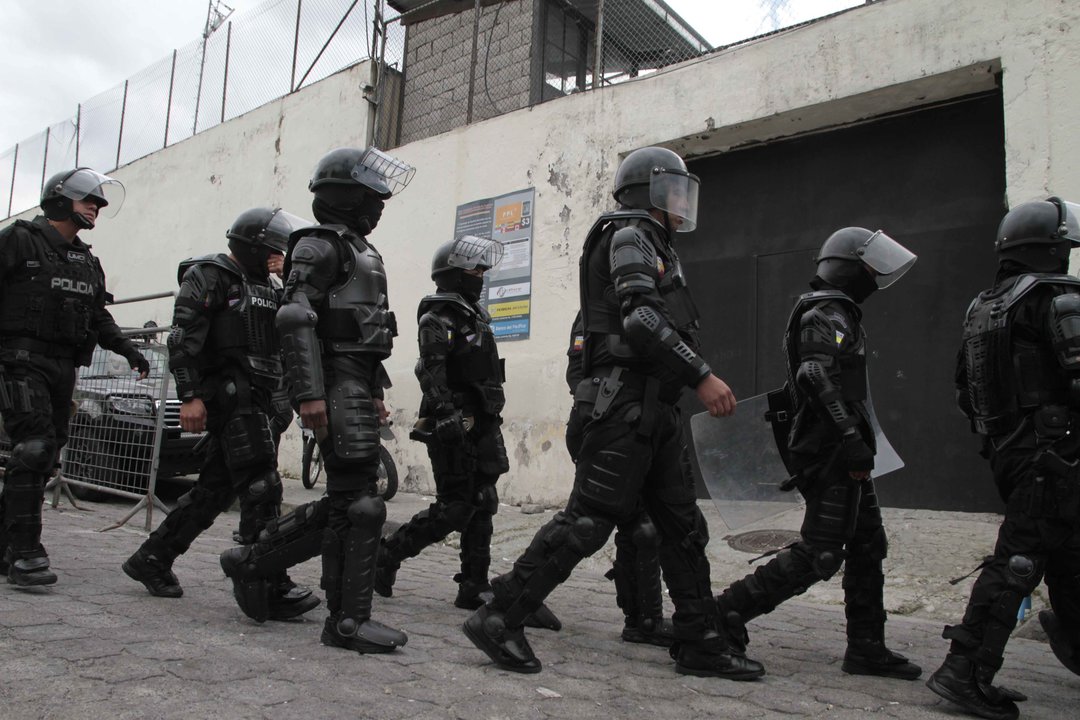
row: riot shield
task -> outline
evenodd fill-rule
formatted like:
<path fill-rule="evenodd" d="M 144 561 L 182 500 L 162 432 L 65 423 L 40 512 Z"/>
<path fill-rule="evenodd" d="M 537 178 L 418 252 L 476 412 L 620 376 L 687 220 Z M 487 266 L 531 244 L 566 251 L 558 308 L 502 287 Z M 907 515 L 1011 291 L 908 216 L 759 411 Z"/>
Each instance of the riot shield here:
<path fill-rule="evenodd" d="M 703 481 L 725 525 L 732 530 L 766 519 L 788 510 L 803 502 L 798 492 L 779 489 L 791 477 L 776 446 L 770 423 L 764 417 L 769 408 L 767 393 L 739 401 L 735 415 L 729 418 L 715 418 L 704 412 L 690 418 L 696 456 Z M 868 390 L 866 406 L 876 437 L 875 468 L 872 475 L 877 478 L 904 467 L 904 463 L 884 434 L 876 417 Z"/>

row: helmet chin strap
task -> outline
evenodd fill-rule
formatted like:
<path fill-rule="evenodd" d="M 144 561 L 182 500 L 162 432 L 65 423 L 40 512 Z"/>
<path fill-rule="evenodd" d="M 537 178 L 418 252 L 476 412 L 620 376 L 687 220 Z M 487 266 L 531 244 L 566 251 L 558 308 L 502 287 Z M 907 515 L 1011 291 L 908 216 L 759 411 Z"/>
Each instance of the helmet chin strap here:
<path fill-rule="evenodd" d="M 95 226 L 95 222 L 80 213 L 73 211 L 68 218 L 79 228 L 85 230 L 93 229 Z"/>

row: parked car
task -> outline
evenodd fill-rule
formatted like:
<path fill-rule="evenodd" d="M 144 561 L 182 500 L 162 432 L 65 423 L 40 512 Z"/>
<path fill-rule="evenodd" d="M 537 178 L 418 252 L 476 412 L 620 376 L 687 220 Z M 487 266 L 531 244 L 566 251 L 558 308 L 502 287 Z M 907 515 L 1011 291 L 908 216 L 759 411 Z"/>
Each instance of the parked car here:
<path fill-rule="evenodd" d="M 138 347 L 150 363 L 150 376 L 140 381 L 123 357 L 99 347 L 95 349 L 91 365 L 80 369 L 76 385 L 69 443 L 62 459 L 65 477 L 94 484 L 138 493 L 145 492 L 149 477 L 155 428 L 162 395 L 162 382 L 166 383 L 158 472 L 159 479 L 197 473 L 203 462 L 204 452 L 199 443 L 205 433 L 189 433 L 182 430 L 179 422 L 180 404 L 167 369 L 167 348 L 158 342 L 146 342 Z"/>

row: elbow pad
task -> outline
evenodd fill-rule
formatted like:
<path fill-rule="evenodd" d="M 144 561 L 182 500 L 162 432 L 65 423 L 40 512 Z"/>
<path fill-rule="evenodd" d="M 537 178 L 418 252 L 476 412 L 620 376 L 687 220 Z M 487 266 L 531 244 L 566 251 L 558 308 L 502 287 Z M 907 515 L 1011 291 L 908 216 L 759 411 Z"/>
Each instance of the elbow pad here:
<path fill-rule="evenodd" d="M 610 246 L 610 271 L 616 295 L 621 299 L 637 294 L 655 291 L 657 286 L 655 276 L 657 272 L 656 250 L 642 232 L 635 228 L 627 227 L 614 232 Z"/>
<path fill-rule="evenodd" d="M 712 371 L 706 362 L 685 343 L 681 337 L 656 310 L 648 306 L 639 306 L 630 312 L 624 322 L 624 329 L 631 346 L 663 364 L 675 373 L 686 385 L 694 386 Z"/>
<path fill-rule="evenodd" d="M 323 398 L 325 393 L 320 344 L 315 328 L 319 317 L 310 307 L 305 298 L 297 295 L 300 299 L 282 306 L 277 312 L 276 323 L 280 338 L 282 355 L 286 365 L 290 388 L 290 397 L 297 402 Z"/>
<path fill-rule="evenodd" d="M 832 381 L 827 371 L 826 363 L 818 359 L 809 359 L 802 362 L 796 372 L 796 383 L 814 400 L 824 409 L 833 423 L 847 435 L 849 430 L 853 432 L 859 421 L 857 416 L 849 412 L 843 401 L 841 391 Z M 830 358 L 827 363 L 830 368 L 833 364 Z"/>
<path fill-rule="evenodd" d="M 1054 297 L 1050 305 L 1050 321 L 1054 352 L 1061 367 L 1071 371 L 1080 370 L 1080 294 L 1070 293 Z"/>

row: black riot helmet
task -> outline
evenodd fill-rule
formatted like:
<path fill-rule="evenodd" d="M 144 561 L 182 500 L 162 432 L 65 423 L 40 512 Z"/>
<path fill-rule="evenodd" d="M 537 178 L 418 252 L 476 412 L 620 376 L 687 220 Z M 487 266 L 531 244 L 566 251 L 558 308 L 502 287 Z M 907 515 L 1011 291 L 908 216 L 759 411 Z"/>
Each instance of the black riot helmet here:
<path fill-rule="evenodd" d="M 624 207 L 645 210 L 658 209 L 679 220 L 671 223 L 677 232 L 688 232 L 695 229 L 698 203 L 699 179 L 688 172 L 685 163 L 677 153 L 663 147 L 647 147 L 633 151 L 624 158 L 616 173 L 613 195 L 617 202 Z"/>
<path fill-rule="evenodd" d="M 1080 206 L 1056 197 L 1050 197 L 1045 200 L 1024 203 L 1015 207 L 1006 214 L 999 225 L 995 246 L 1000 261 L 1012 261 L 1032 270 L 1040 272 L 1067 272 L 1070 249 L 1080 245 Z"/>
<path fill-rule="evenodd" d="M 58 221 L 71 220 L 79 229 L 92 229 L 95 223 L 94 219 L 75 212 L 72 202 L 90 198 L 97 202 L 99 213 L 113 218 L 118 212 L 123 202 L 125 194 L 124 186 L 118 181 L 88 168 L 77 168 L 58 173 L 50 177 L 43 186 L 40 205 L 47 219 Z"/>
<path fill-rule="evenodd" d="M 329 152 L 320 159 L 309 183 L 309 190 L 315 194 L 312 207 L 317 220 L 327 224 L 341 224 L 363 235 L 368 234 L 378 223 L 385 200 L 406 187 L 415 173 L 415 168 L 375 148 L 339 148 Z"/>
<path fill-rule="evenodd" d="M 229 250 L 250 278 L 266 280 L 269 274 L 267 264 L 270 255 L 275 253 L 285 255 L 289 237 L 295 231 L 312 225 L 312 222 L 298 217 L 279 208 L 260 207 L 246 210 L 237 217 L 226 232 Z"/>
<path fill-rule="evenodd" d="M 431 275 L 440 291 L 459 293 L 471 300 L 478 301 L 482 289 L 483 277 L 465 272 L 471 270 L 491 271 L 501 261 L 504 251 L 502 244 L 495 240 L 469 235 L 465 235 L 440 245 L 433 256 Z"/>
<path fill-rule="evenodd" d="M 841 290 L 859 304 L 877 289 L 887 287 L 895 282 L 909 270 L 918 257 L 882 231 L 872 231 L 859 227 L 847 227 L 832 233 L 822 246 L 815 260 L 817 267 L 815 278 L 810 284 L 816 289 L 827 286 Z"/>

